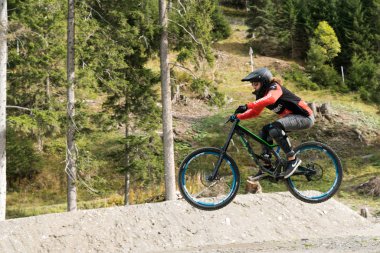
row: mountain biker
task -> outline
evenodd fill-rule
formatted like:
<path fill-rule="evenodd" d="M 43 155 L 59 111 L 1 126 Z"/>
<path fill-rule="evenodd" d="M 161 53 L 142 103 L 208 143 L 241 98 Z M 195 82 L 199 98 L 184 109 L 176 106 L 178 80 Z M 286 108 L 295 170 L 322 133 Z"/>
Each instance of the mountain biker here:
<path fill-rule="evenodd" d="M 296 170 L 302 161 L 295 155 L 286 132 L 291 131 L 305 129 L 312 127 L 315 121 L 313 113 L 309 106 L 300 98 L 282 86 L 282 80 L 274 77 L 268 68 L 259 68 L 241 80 L 251 82 L 256 96 L 256 101 L 241 105 L 236 109 L 235 113 L 238 119 L 243 120 L 259 116 L 265 107 L 280 115 L 280 119 L 264 126 L 260 133 L 260 137 L 269 143 L 273 143 L 273 138 L 281 149 L 285 152 L 288 161 L 285 169 L 284 178 L 290 177 Z M 263 155 L 270 156 L 269 152 L 264 148 Z M 260 170 L 254 177 L 260 176 L 264 173 Z"/>

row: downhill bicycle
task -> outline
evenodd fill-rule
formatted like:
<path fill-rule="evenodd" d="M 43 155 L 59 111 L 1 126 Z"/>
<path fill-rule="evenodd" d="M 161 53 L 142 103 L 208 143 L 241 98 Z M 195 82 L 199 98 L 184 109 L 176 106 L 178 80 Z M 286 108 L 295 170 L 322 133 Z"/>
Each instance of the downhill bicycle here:
<path fill-rule="evenodd" d="M 222 148 L 207 147 L 198 149 L 193 152 L 186 157 L 180 166 L 178 178 L 179 189 L 184 199 L 195 207 L 204 210 L 216 210 L 225 206 L 231 202 L 237 194 L 240 183 L 240 174 L 237 164 L 227 152 L 229 145 L 234 134 L 237 134 L 254 162 L 263 173 L 257 180 L 264 179 L 273 179 L 276 181 L 284 181 L 290 193 L 300 200 L 309 203 L 320 203 L 325 201 L 332 197 L 338 190 L 342 181 L 343 173 L 341 161 L 332 148 L 320 142 L 312 141 L 305 142 L 293 149 L 297 156 L 303 161 L 296 171 L 291 177 L 284 179 L 283 175 L 287 160 L 280 156 L 280 149 L 277 144 L 270 144 L 244 127 L 240 125 L 238 119 L 230 117 L 226 124 L 232 121 L 232 126 L 229 132 L 226 142 Z M 265 146 L 269 153 L 265 155 L 256 154 L 247 139 L 253 140 Z"/>

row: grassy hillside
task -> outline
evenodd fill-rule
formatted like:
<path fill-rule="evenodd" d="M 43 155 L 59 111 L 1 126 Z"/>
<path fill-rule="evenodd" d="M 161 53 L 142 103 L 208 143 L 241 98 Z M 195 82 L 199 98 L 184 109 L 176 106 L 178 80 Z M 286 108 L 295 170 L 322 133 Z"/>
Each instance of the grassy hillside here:
<path fill-rule="evenodd" d="M 328 90 L 321 90 L 313 91 L 302 89 L 302 84 L 286 78 L 288 72 L 295 67 L 303 69 L 297 63 L 284 59 L 274 58 L 257 55 L 254 58 L 255 67 L 268 67 L 285 80 L 285 86 L 308 102 L 314 102 L 318 104 L 330 103 L 333 111 L 331 120 L 320 117 L 312 129 L 290 134 L 294 145 L 307 140 L 318 140 L 326 143 L 335 149 L 343 161 L 345 174 L 343 184 L 337 198 L 356 209 L 366 206 L 375 214 L 380 214 L 380 198 L 363 195 L 359 195 L 354 188 L 375 176 L 380 176 L 380 116 L 376 107 L 362 102 L 357 94 L 343 94 Z M 218 88 L 230 98 L 230 103 L 216 111 L 214 115 L 203 118 L 199 114 L 199 119 L 195 120 L 187 136 L 182 137 L 192 144 L 192 148 L 204 146 L 222 146 L 225 140 L 229 125 L 223 125 L 225 120 L 239 104 L 243 104 L 253 100 L 252 87 L 248 84 L 243 83 L 239 80 L 251 71 L 249 53 L 249 42 L 245 37 L 246 27 L 242 18 L 234 16 L 230 18 L 233 30 L 231 37 L 214 45 L 219 59 L 216 63 L 215 80 L 218 84 Z M 255 172 L 239 140 L 235 140 L 229 151 L 237 162 L 244 182 L 246 177 Z M 263 126 L 277 117 L 267 110 L 260 117 L 241 123 L 257 133 Z M 276 184 L 262 180 L 264 192 L 287 190 L 282 183 Z M 244 185 L 240 190 L 243 192 Z"/>
<path fill-rule="evenodd" d="M 268 66 L 276 75 L 285 79 L 285 86 L 309 102 L 323 103 L 330 102 L 333 112 L 333 120 L 318 118 L 315 126 L 309 130 L 290 134 L 294 145 L 306 140 L 319 140 L 325 142 L 336 150 L 343 160 L 345 175 L 341 190 L 337 197 L 357 210 L 362 206 L 369 206 L 373 213 L 380 213 L 380 199 L 358 194 L 354 188 L 374 176 L 380 176 L 380 116 L 376 107 L 361 102 L 357 94 L 341 94 L 326 90 L 311 91 L 302 89 L 302 84 L 288 77 L 288 73 L 294 70 L 302 74 L 302 68 L 295 62 L 283 59 L 254 55 L 254 67 Z M 251 86 L 239 81 L 251 71 L 249 53 L 249 42 L 246 38 L 244 19 L 229 9 L 229 18 L 233 32 L 229 38 L 214 45 L 216 61 L 212 67 L 203 66 L 195 73 L 200 77 L 210 80 L 219 90 L 227 96 L 227 102 L 223 107 L 209 106 L 204 101 L 193 96 L 185 90 L 184 94 L 190 98 L 186 103 L 180 102 L 174 105 L 174 121 L 176 157 L 176 163 L 179 164 L 185 155 L 195 148 L 203 146 L 222 146 L 229 126 L 222 124 L 238 105 L 254 100 Z M 122 146 L 119 140 L 123 136 L 122 129 L 115 131 L 106 131 L 94 127 L 93 131 L 80 134 L 78 141 L 83 167 L 80 175 L 81 181 L 78 188 L 79 207 L 83 209 L 90 208 L 104 207 L 123 204 L 123 189 L 124 179 L 114 166 L 115 155 Z M 8 218 L 66 211 L 66 191 L 65 187 L 66 177 L 63 169 L 64 153 L 64 137 L 45 140 L 45 152 L 41 154 L 42 169 L 33 182 L 27 181 L 19 182 L 21 191 L 9 191 L 7 204 Z M 164 187 L 162 183 L 147 185 L 134 181 L 130 199 L 132 204 L 145 202 L 162 200 Z M 253 172 L 251 163 L 239 141 L 235 140 L 230 150 L 241 171 L 242 181 Z M 257 133 L 263 125 L 277 118 L 266 110 L 261 117 L 241 123 Z M 286 190 L 283 183 L 276 184 L 266 181 L 262 183 L 265 192 L 280 191 Z M 95 101 L 95 105 L 88 107 L 88 115 L 99 113 L 100 101 Z M 158 72 L 158 59 L 149 62 L 149 67 Z M 189 75 L 185 70 L 175 69 L 179 76 Z"/>

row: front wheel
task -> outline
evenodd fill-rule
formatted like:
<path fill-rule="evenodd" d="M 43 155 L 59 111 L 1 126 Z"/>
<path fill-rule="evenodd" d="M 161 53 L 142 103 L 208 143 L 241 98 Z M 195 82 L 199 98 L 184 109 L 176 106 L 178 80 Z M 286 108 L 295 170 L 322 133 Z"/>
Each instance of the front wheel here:
<path fill-rule="evenodd" d="M 240 177 L 237 165 L 231 157 L 224 153 L 216 178 L 212 180 L 211 176 L 219 159 L 222 154 L 222 151 L 216 148 L 201 148 L 188 155 L 181 164 L 179 172 L 178 181 L 180 191 L 185 200 L 195 207 L 204 210 L 216 210 L 225 206 L 231 202 L 236 195 L 240 184 Z"/>
<path fill-rule="evenodd" d="M 316 142 L 305 142 L 299 146 L 294 150 L 302 162 L 294 174 L 285 181 L 290 192 L 297 198 L 308 203 L 320 203 L 325 201 L 332 197 L 338 190 L 341 184 L 343 176 L 342 164 L 336 153 L 328 146 L 322 143 Z"/>

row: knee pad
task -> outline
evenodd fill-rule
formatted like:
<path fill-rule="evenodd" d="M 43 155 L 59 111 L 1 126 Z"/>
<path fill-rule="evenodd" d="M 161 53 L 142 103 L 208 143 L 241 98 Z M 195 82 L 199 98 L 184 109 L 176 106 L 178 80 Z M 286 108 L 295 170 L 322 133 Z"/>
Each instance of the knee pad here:
<path fill-rule="evenodd" d="M 277 144 L 280 146 L 287 155 L 289 157 L 294 155 L 290 141 L 283 128 L 281 124 L 281 123 L 276 122 L 272 124 L 272 128 L 269 130 L 269 134 L 272 138 L 276 140 Z"/>
<path fill-rule="evenodd" d="M 268 128 L 268 132 L 271 137 L 275 139 L 278 138 L 286 136 L 286 134 L 284 130 L 284 128 L 281 123 L 277 122 L 273 122 L 275 123 L 270 124 Z"/>
<path fill-rule="evenodd" d="M 269 136 L 269 132 L 271 128 L 271 124 L 270 124 L 263 126 L 262 130 L 260 132 L 260 137 L 263 137 L 261 138 L 265 139 Z"/>
<path fill-rule="evenodd" d="M 273 128 L 269 130 L 269 134 L 273 139 L 277 139 L 281 137 L 285 137 L 286 136 L 285 132 L 281 129 L 277 128 Z"/>
<path fill-rule="evenodd" d="M 291 143 L 290 143 L 289 139 L 284 130 L 276 128 L 274 128 L 269 131 L 269 135 L 275 140 L 279 143 L 280 141 L 285 140 L 289 146 L 290 147 L 291 147 Z"/>
<path fill-rule="evenodd" d="M 273 144 L 273 140 L 271 136 L 269 135 L 270 125 L 270 124 L 266 125 L 265 125 L 260 132 L 259 135 L 262 139 L 266 141 L 270 144 Z"/>

